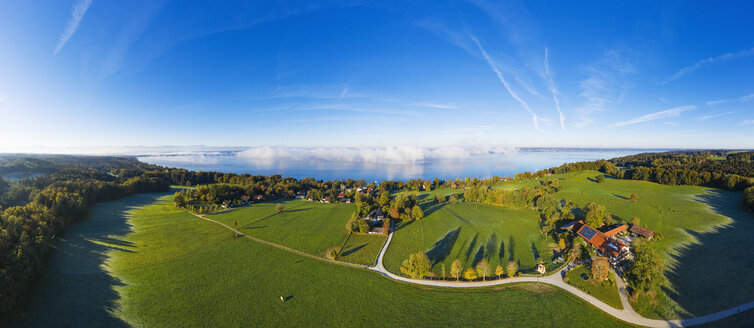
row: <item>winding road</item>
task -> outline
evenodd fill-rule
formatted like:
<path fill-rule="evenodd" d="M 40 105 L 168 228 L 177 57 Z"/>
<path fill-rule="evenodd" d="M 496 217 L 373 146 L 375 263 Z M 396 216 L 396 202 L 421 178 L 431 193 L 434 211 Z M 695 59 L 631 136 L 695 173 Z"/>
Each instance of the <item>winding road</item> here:
<path fill-rule="evenodd" d="M 580 298 L 610 315 L 620 320 L 637 325 L 651 327 L 687 327 L 711 322 L 725 318 L 747 310 L 754 309 L 754 301 L 750 302 L 725 310 L 707 315 L 686 319 L 664 320 L 646 318 L 634 311 L 628 299 L 628 294 L 622 279 L 616 279 L 623 309 L 616 309 L 596 298 L 562 281 L 565 270 L 558 271 L 552 274 L 544 276 L 526 276 L 485 281 L 465 282 L 458 282 L 442 280 L 433 280 L 413 279 L 397 275 L 390 272 L 383 266 L 384 255 L 393 237 L 392 227 L 387 239 L 381 249 L 376 262 L 375 266 L 367 266 L 328 259 L 299 251 L 277 244 L 247 235 L 236 229 L 223 223 L 198 214 L 189 213 L 203 220 L 220 225 L 248 239 L 309 258 L 338 265 L 370 270 L 377 272 L 392 280 L 418 285 L 453 288 L 473 288 L 495 286 L 514 283 L 528 282 L 548 284 L 563 289 Z"/>

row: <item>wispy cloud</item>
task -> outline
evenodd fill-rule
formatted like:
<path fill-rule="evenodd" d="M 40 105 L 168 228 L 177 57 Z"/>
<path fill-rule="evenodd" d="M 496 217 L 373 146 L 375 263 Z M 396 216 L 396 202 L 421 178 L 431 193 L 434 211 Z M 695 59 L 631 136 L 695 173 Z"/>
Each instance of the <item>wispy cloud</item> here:
<path fill-rule="evenodd" d="M 696 109 L 696 106 L 679 106 L 666 110 L 648 114 L 629 120 L 615 123 L 610 125 L 609 127 L 619 127 L 641 123 L 665 118 L 670 117 L 678 117 L 682 112 Z"/>
<path fill-rule="evenodd" d="M 560 107 L 559 101 L 557 96 L 559 92 L 555 86 L 550 67 L 548 61 L 548 48 L 545 48 L 544 64 L 545 72 L 545 79 L 547 86 L 551 93 L 555 103 L 556 109 L 559 115 L 561 130 L 565 130 L 564 121 L 565 123 L 565 117 Z"/>
<path fill-rule="evenodd" d="M 726 112 L 714 114 L 702 116 L 701 116 L 696 119 L 702 120 L 706 120 L 734 113 L 735 112 L 730 111 L 728 112 Z"/>
<path fill-rule="evenodd" d="M 458 107 L 457 106 L 449 104 L 431 103 L 417 103 L 416 105 L 418 106 L 431 108 L 440 109 L 455 109 Z"/>
<path fill-rule="evenodd" d="M 347 85 L 345 85 L 345 86 L 342 90 L 339 96 L 339 99 L 342 99 L 348 94 L 349 90 L 349 86 Z"/>
<path fill-rule="evenodd" d="M 54 51 L 53 56 L 57 54 L 65 45 L 71 37 L 75 34 L 79 27 L 81 21 L 88 9 L 92 5 L 92 0 L 78 0 L 74 5 L 71 12 L 71 16 L 67 23 L 65 28 L 61 34 L 57 45 Z"/>
<path fill-rule="evenodd" d="M 740 122 L 739 125 L 754 125 L 754 120 L 744 120 Z"/>
<path fill-rule="evenodd" d="M 535 129 L 539 130 L 538 121 L 539 120 L 537 116 L 530 108 L 527 103 L 516 94 L 511 88 L 509 84 L 505 79 L 500 70 L 492 58 L 488 54 L 474 35 L 469 34 L 470 38 L 474 41 L 478 48 L 481 53 L 493 71 L 497 76 L 500 81 L 504 86 L 510 95 L 524 107 L 528 113 L 532 115 L 533 124 Z"/>
<path fill-rule="evenodd" d="M 722 99 L 718 100 L 708 101 L 705 103 L 709 106 L 713 106 L 729 102 L 736 101 L 744 102 L 749 100 L 754 99 L 754 93 L 751 93 L 740 97 L 727 99 Z"/>
<path fill-rule="evenodd" d="M 634 68 L 630 61 L 626 58 L 625 51 L 621 51 L 617 49 L 612 49 L 605 52 L 599 60 L 591 63 L 583 68 L 587 75 L 585 79 L 580 82 L 579 86 L 581 91 L 579 95 L 587 101 L 577 106 L 575 110 L 578 114 L 578 119 L 572 126 L 579 128 L 586 126 L 594 122 L 592 115 L 595 112 L 600 112 L 605 110 L 608 105 L 620 103 L 633 84 L 623 81 L 626 76 L 635 72 Z"/>
<path fill-rule="evenodd" d="M 667 83 L 675 80 L 702 67 L 718 62 L 739 59 L 748 57 L 754 55 L 754 48 L 750 48 L 752 49 L 743 50 L 736 52 L 725 53 L 725 54 L 700 60 L 693 65 L 682 68 L 678 71 L 669 79 L 663 82 Z"/>

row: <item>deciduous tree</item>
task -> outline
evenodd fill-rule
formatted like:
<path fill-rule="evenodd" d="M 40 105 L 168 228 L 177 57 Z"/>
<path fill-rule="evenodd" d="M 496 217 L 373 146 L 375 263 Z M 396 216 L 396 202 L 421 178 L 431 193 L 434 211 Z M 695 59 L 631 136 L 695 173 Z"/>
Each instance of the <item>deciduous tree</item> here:
<path fill-rule="evenodd" d="M 591 265 L 591 269 L 592 277 L 597 281 L 602 281 L 608 279 L 609 271 L 609 263 L 606 257 L 598 257 L 593 259 Z"/>
<path fill-rule="evenodd" d="M 421 251 L 411 254 L 408 259 L 404 260 L 402 265 L 400 269 L 402 273 L 407 275 L 415 279 L 419 279 L 424 277 L 428 275 L 430 270 L 430 261 L 425 253 Z"/>
<path fill-rule="evenodd" d="M 472 268 L 468 268 L 464 273 L 464 278 L 467 280 L 472 281 L 477 279 L 477 275 L 476 271 Z"/>
<path fill-rule="evenodd" d="M 452 262 L 450 272 L 451 277 L 456 279 L 457 280 L 459 279 L 463 271 L 463 267 L 461 261 L 458 259 L 456 259 Z"/>
<path fill-rule="evenodd" d="M 483 280 L 486 280 L 486 276 L 489 275 L 490 267 L 489 262 L 485 259 L 483 259 L 478 262 L 476 266 L 476 270 L 479 276 L 483 278 Z"/>
<path fill-rule="evenodd" d="M 506 268 L 507 276 L 510 277 L 514 277 L 518 271 L 519 268 L 517 263 L 513 261 L 509 261 Z"/>
<path fill-rule="evenodd" d="M 501 265 L 497 265 L 495 269 L 495 275 L 499 278 L 501 278 L 502 274 L 506 273 Z"/>

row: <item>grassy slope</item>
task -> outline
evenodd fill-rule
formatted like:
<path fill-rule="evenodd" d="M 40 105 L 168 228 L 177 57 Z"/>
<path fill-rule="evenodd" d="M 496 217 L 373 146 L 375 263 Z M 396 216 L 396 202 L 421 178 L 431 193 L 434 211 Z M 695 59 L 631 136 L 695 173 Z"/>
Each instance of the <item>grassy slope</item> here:
<path fill-rule="evenodd" d="M 250 235 L 308 253 L 313 255 L 322 256 L 328 248 L 342 245 L 346 238 L 345 227 L 346 223 L 355 209 L 355 204 L 327 204 L 310 202 L 299 200 L 286 200 L 284 201 L 264 202 L 248 207 L 238 208 L 231 211 L 208 216 L 231 226 L 236 222 L 240 230 Z M 368 264 L 374 263 L 385 238 L 381 236 L 361 236 L 356 238 L 342 249 L 349 254 L 343 260 L 354 262 Z M 284 212 L 277 213 L 275 208 L 278 203 L 283 204 Z"/>
<path fill-rule="evenodd" d="M 593 280 L 587 268 L 582 265 L 575 268 L 568 272 L 566 276 L 568 277 L 568 284 L 572 285 L 580 289 L 601 300 L 607 304 L 621 310 L 623 307 L 620 300 L 620 296 L 615 281 L 616 277 L 614 273 L 610 272 L 610 279 L 612 280 L 612 284 L 608 284 L 607 282 L 599 283 Z M 586 274 L 589 278 L 589 280 L 585 280 L 581 278 L 581 274 Z"/>
<path fill-rule="evenodd" d="M 78 229 L 117 240 L 120 249 L 101 249 L 98 243 L 72 244 L 66 241 L 59 243 L 55 258 L 71 256 L 73 263 L 94 252 L 98 254 L 90 267 L 104 268 L 97 275 L 106 277 L 102 284 L 92 284 L 91 276 L 67 275 L 46 275 L 44 288 L 33 297 L 43 302 L 31 304 L 26 326 L 76 326 L 82 324 L 111 327 L 129 325 L 154 327 L 177 326 L 325 326 L 329 327 L 348 326 L 436 326 L 463 325 L 565 327 L 599 326 L 614 327 L 623 325 L 567 293 L 544 285 L 520 284 L 497 290 L 446 290 L 422 288 L 393 282 L 376 273 L 314 261 L 242 238 L 235 238 L 225 229 L 175 209 L 167 195 L 160 202 L 134 210 L 125 223 L 126 211 L 144 203 L 144 199 L 132 197 L 95 206 L 90 220 L 77 224 L 68 232 L 76 236 Z M 106 292 L 106 299 L 83 296 Z M 279 296 L 291 297 L 286 303 L 281 302 Z M 80 303 L 86 303 L 88 311 L 82 311 Z M 66 288 L 72 284 L 79 288 Z"/>
<path fill-rule="evenodd" d="M 446 273 L 449 273 L 452 261 L 458 257 L 467 268 L 480 259 L 487 258 L 493 268 L 500 263 L 507 263 L 508 258 L 518 262 L 521 269 L 531 268 L 536 264 L 532 244 L 546 261 L 550 261 L 551 250 L 538 230 L 538 215 L 535 211 L 519 209 L 510 209 L 466 203 L 452 204 L 446 203 L 441 205 L 427 205 L 425 212 L 430 213 L 420 222 L 409 222 L 399 227 L 385 256 L 385 265 L 390 271 L 399 273 L 401 263 L 411 253 L 420 250 L 427 251 L 434 265 L 433 270 L 436 274 L 441 275 L 441 263 L 445 263 Z M 424 245 L 422 245 L 422 228 L 424 232 Z"/>
<path fill-rule="evenodd" d="M 583 207 L 587 203 L 592 201 L 604 205 L 612 215 L 629 220 L 633 217 L 640 217 L 642 225 L 659 232 L 663 237 L 652 244 L 669 264 L 668 276 L 669 282 L 652 302 L 642 297 L 634 306 L 637 312 L 649 317 L 666 318 L 704 315 L 754 300 L 754 267 L 745 255 L 754 247 L 754 217 L 740 206 L 741 194 L 697 186 L 668 186 L 642 181 L 607 179 L 602 184 L 588 180 L 601 173 L 592 171 L 583 171 L 553 176 L 549 179 L 560 179 L 561 190 L 556 197 L 570 200 Z M 633 192 L 640 196 L 637 202 L 626 201 Z"/>

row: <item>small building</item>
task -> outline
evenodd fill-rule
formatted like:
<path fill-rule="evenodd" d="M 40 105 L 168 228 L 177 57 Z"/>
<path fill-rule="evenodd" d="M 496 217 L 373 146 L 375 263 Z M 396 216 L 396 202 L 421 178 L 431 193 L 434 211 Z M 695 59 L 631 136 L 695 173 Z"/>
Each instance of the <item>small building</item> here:
<path fill-rule="evenodd" d="M 628 226 L 624 224 L 614 228 L 605 232 L 604 231 L 604 235 L 607 237 L 610 237 L 626 231 L 628 228 Z"/>
<path fill-rule="evenodd" d="M 630 232 L 643 237 L 650 239 L 654 236 L 654 231 L 651 230 L 637 225 L 633 225 L 630 229 Z"/>
<path fill-rule="evenodd" d="M 254 198 L 259 201 L 264 200 L 264 196 L 262 195 L 258 195 Z"/>
<path fill-rule="evenodd" d="M 249 202 L 249 201 L 251 198 L 247 195 L 242 195 L 240 198 L 241 201 L 245 202 Z"/>
<path fill-rule="evenodd" d="M 579 220 L 574 220 L 570 222 L 569 222 L 559 228 L 563 230 L 575 232 L 579 230 L 583 224 L 583 221 Z"/>
<path fill-rule="evenodd" d="M 380 209 L 376 209 L 372 211 L 363 219 L 369 221 L 373 224 L 380 222 L 381 223 L 384 219 L 384 214 Z"/>
<path fill-rule="evenodd" d="M 536 266 L 536 271 L 541 274 L 545 274 L 546 272 L 546 267 L 542 264 L 541 263 Z"/>

